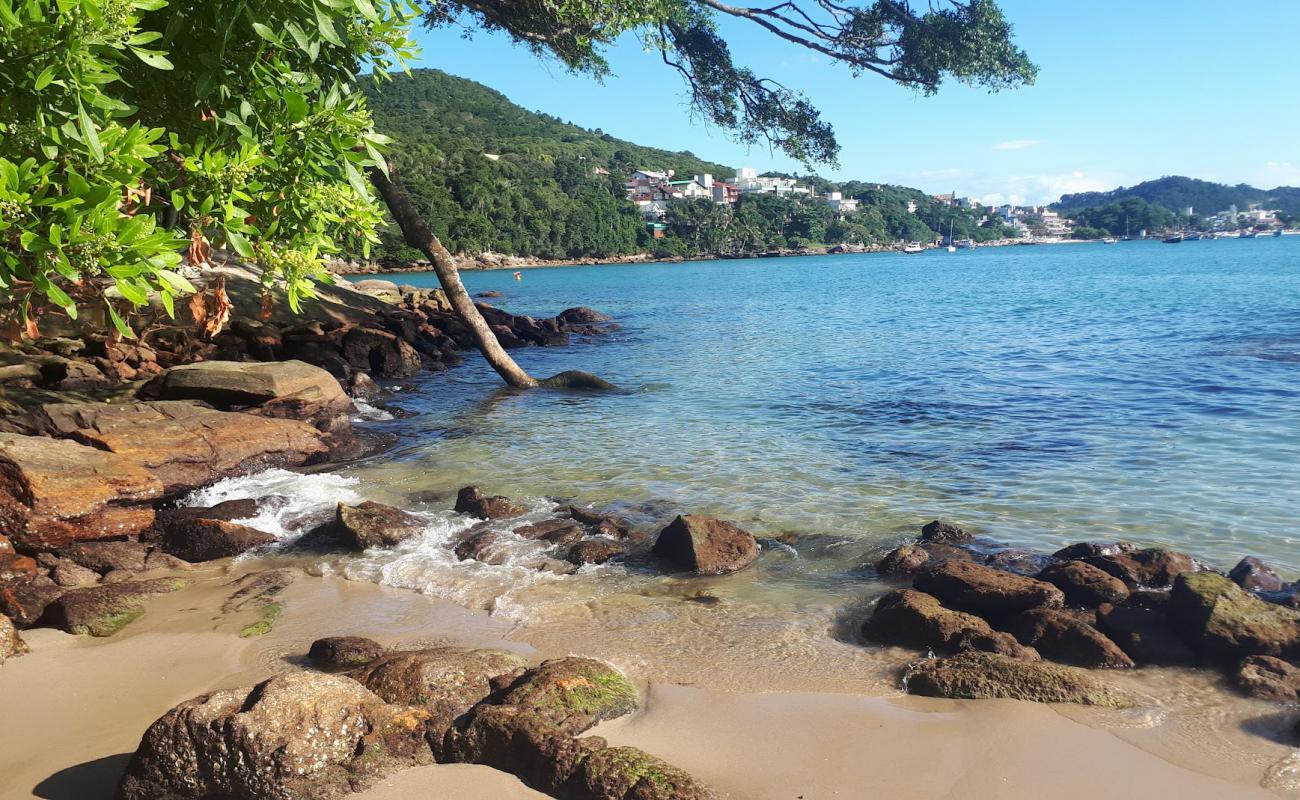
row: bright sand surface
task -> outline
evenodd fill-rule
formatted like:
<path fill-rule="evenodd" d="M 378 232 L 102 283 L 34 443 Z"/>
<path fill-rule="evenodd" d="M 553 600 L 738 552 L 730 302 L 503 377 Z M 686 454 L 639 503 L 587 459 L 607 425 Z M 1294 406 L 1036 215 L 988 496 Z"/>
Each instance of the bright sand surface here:
<path fill-rule="evenodd" d="M 1212 755 L 1194 764 L 1156 728 L 1138 731 L 1102 729 L 1096 716 L 1053 707 L 1008 701 L 957 702 L 908 697 L 788 692 L 729 693 L 720 684 L 705 689 L 657 683 L 653 670 L 631 676 L 648 687 L 643 711 L 595 730 L 614 744 L 635 745 L 684 768 L 733 798 L 889 797 L 894 798 L 1087 797 L 1265 798 L 1294 795 L 1259 788 L 1260 768 Z M 364 633 L 389 646 L 444 644 L 505 647 L 535 658 L 551 656 L 512 638 L 508 624 L 443 601 L 367 583 L 302 576 L 283 593 L 284 612 L 268 636 L 242 640 L 236 634 L 252 615 L 222 615 L 217 609 L 230 592 L 231 575 L 219 568 L 196 570 L 194 587 L 153 601 L 147 614 L 111 640 L 93 640 L 43 628 L 24 633 L 33 651 L 0 667 L 0 797 L 92 800 L 111 798 L 121 771 L 147 725 L 176 703 L 207 691 L 250 684 L 276 672 L 300 668 L 308 643 L 319 636 Z M 479 766 L 439 765 L 403 771 L 357 796 L 366 800 L 413 798 L 503 799 L 544 797 L 508 775 Z"/>

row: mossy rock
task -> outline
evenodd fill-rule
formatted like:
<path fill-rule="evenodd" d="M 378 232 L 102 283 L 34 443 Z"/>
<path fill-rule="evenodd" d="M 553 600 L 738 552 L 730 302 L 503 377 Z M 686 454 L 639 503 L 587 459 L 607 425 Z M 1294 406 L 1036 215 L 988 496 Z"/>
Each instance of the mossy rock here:
<path fill-rule="evenodd" d="M 522 710 L 539 714 L 552 722 L 571 735 L 582 733 L 601 721 L 615 718 L 636 711 L 639 703 L 638 691 L 622 674 L 609 665 L 597 660 L 578 657 L 568 657 L 546 661 L 529 671 L 513 685 L 500 702 L 505 705 L 514 705 Z"/>
<path fill-rule="evenodd" d="M 102 585 L 68 591 L 52 602 L 45 612 L 43 619 L 49 624 L 74 634 L 101 637 L 111 636 L 139 618 L 145 613 L 145 601 L 154 596 L 179 590 L 188 584 L 187 580 L 175 578 L 161 578 L 147 581 L 133 581 Z"/>
<path fill-rule="evenodd" d="M 388 702 L 423 707 L 432 714 L 431 731 L 444 728 L 502 686 L 509 685 L 524 672 L 528 662 L 518 655 L 500 650 L 441 647 L 417 650 L 388 652 L 348 674 Z"/>
<path fill-rule="evenodd" d="M 283 611 L 283 606 L 276 601 L 265 605 L 260 608 L 258 617 L 255 621 L 244 626 L 239 633 L 239 638 L 250 638 L 269 634 Z"/>
<path fill-rule="evenodd" d="M 1170 593 L 1169 616 L 1175 630 L 1204 655 L 1212 658 L 1235 661 L 1251 655 L 1265 655 L 1289 659 L 1300 657 L 1300 612 L 1264 601 L 1246 592 L 1226 577 L 1211 571 L 1179 574 Z"/>
<path fill-rule="evenodd" d="M 639 749 L 630 747 L 609 747 L 592 752 L 582 763 L 574 779 L 586 792 L 580 796 L 601 800 L 621 800 L 626 797 L 641 800 L 710 800 L 716 796 L 712 790 L 685 772 Z"/>
<path fill-rule="evenodd" d="M 990 699 L 1001 698 L 1054 703 L 1074 703 L 1115 708 L 1128 708 L 1139 704 L 1135 697 L 1101 683 L 1084 670 L 1043 662 L 1027 662 L 992 653 L 969 651 L 946 658 L 919 662 L 909 667 L 904 679 L 906 690 L 915 695 L 960 699 Z"/>

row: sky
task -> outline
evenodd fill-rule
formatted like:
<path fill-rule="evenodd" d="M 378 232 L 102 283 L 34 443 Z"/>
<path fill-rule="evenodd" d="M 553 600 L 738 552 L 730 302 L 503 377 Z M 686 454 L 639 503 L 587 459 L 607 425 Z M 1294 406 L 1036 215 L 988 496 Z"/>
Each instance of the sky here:
<path fill-rule="evenodd" d="M 1063 193 L 1110 189 L 1172 174 L 1269 188 L 1300 184 L 1300 58 L 1293 28 L 1300 0 L 1260 0 L 1240 5 L 1207 0 L 1001 0 L 1000 5 L 1015 28 L 1015 40 L 1041 69 L 1035 86 L 995 93 L 947 82 L 937 96 L 925 97 L 876 76 L 854 77 L 822 56 L 785 43 L 742 21 L 727 21 L 721 28 L 736 61 L 805 93 L 834 127 L 842 148 L 837 169 L 819 165 L 815 171 L 834 180 L 858 179 L 914 186 L 935 194 L 951 191 L 989 203 L 1037 204 L 1055 201 Z M 690 113 L 682 81 L 633 37 L 622 40 L 606 53 L 614 74 L 601 82 L 567 73 L 558 62 L 542 60 L 500 36 L 477 31 L 468 40 L 455 28 L 417 33 L 424 50 L 417 66 L 433 67 L 486 84 L 523 106 L 644 145 L 686 151 L 722 164 L 801 173 L 807 169 L 765 146 L 747 147 Z"/>

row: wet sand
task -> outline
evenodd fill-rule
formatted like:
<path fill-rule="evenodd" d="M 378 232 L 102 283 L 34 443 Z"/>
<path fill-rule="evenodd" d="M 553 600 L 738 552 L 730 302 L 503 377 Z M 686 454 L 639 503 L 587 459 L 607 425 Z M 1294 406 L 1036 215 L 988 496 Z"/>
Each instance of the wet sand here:
<path fill-rule="evenodd" d="M 1205 747 L 1180 744 L 1177 729 L 1139 725 L 1102 713 L 1008 701 L 944 701 L 876 693 L 726 692 L 727 674 L 719 674 L 708 688 L 664 684 L 654 663 L 623 664 L 633 679 L 647 687 L 643 711 L 594 730 L 615 744 L 632 744 L 687 769 L 731 798 L 905 797 L 909 798 L 1088 797 L 1270 798 L 1298 796 L 1294 787 L 1259 788 L 1264 764 L 1286 756 L 1287 746 L 1258 737 L 1256 761 L 1237 756 L 1246 733 L 1224 731 L 1224 752 L 1195 757 Z M 236 635 L 251 614 L 224 615 L 218 610 L 239 570 L 211 567 L 193 572 L 194 587 L 154 600 L 147 615 L 110 640 L 92 640 L 42 628 L 24 633 L 33 651 L 0 667 L 0 690 L 4 711 L 0 732 L 0 798 L 110 799 L 127 760 L 146 727 L 174 704 L 207 691 L 250 684 L 277 672 L 301 668 L 309 641 L 325 635 L 361 634 L 390 645 L 446 644 L 505 647 L 536 659 L 565 653 L 557 641 L 536 649 L 511 623 L 437 599 L 367 583 L 302 576 L 283 593 L 284 613 L 267 636 L 243 640 Z M 438 765 L 401 772 L 358 796 L 367 800 L 410 798 L 542 798 L 509 775 L 478 766 Z"/>

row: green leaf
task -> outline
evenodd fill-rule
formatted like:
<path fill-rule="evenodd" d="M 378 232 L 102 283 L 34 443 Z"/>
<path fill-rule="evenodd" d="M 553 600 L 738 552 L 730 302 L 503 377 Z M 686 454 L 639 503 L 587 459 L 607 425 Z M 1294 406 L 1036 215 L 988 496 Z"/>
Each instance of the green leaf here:
<path fill-rule="evenodd" d="M 167 0 L 133 0 L 132 8 L 149 11 L 159 10 L 167 5 Z"/>
<path fill-rule="evenodd" d="M 53 283 L 48 282 L 42 287 L 44 292 L 50 301 L 63 308 L 68 312 L 70 317 L 76 319 L 76 309 L 74 301 L 59 287 Z"/>
<path fill-rule="evenodd" d="M 34 87 L 36 91 L 40 91 L 47 87 L 53 80 L 55 73 L 55 64 L 49 65 L 39 74 L 34 83 Z"/>
<path fill-rule="evenodd" d="M 193 293 L 197 291 L 191 282 L 178 273 L 170 270 L 161 269 L 156 272 L 162 279 L 174 289 L 179 292 Z"/>
<path fill-rule="evenodd" d="M 183 209 L 185 205 L 185 199 L 183 194 L 178 190 L 171 192 L 170 198 L 173 205 L 176 210 L 179 211 Z"/>
<path fill-rule="evenodd" d="M 152 67 L 162 70 L 173 70 L 174 66 L 171 61 L 166 58 L 162 51 L 146 50 L 134 47 L 131 47 L 131 49 L 141 61 Z"/>
<path fill-rule="evenodd" d="M 230 231 L 226 231 L 225 235 L 228 242 L 235 251 L 243 258 L 254 258 L 254 250 L 246 238 L 241 234 Z"/>
<path fill-rule="evenodd" d="M 337 33 L 334 26 L 327 13 L 321 6 L 317 5 L 314 9 L 319 31 L 323 39 L 336 46 L 343 46 L 343 42 Z"/>
<path fill-rule="evenodd" d="M 82 105 L 78 101 L 78 118 L 81 134 L 85 142 L 90 149 L 94 160 L 98 163 L 102 163 L 104 159 L 104 152 L 94 124 Z"/>
<path fill-rule="evenodd" d="M 127 44 L 133 46 L 138 46 L 152 42 L 162 38 L 163 34 L 157 31 L 143 31 L 133 36 L 128 40 Z"/>
<path fill-rule="evenodd" d="M 283 99 L 287 109 L 291 122 L 298 122 L 307 116 L 308 112 L 308 107 L 307 100 L 303 95 L 296 92 L 286 91 L 283 95 Z"/>
<path fill-rule="evenodd" d="M 267 41 L 280 47 L 284 47 L 284 42 L 265 24 L 258 22 L 254 22 L 252 26 L 258 36 Z"/>
<path fill-rule="evenodd" d="M 125 322 L 110 302 L 106 299 L 105 304 L 112 323 L 120 335 L 126 339 L 132 339 L 136 338 L 134 332 Z"/>

